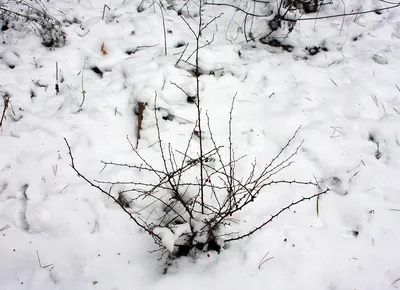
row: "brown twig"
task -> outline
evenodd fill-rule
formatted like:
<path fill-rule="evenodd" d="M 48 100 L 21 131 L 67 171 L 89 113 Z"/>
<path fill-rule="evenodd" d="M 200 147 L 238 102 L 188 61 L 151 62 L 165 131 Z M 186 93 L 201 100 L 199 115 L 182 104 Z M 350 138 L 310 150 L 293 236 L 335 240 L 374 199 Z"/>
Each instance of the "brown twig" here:
<path fill-rule="evenodd" d="M 137 131 L 137 136 L 136 145 L 136 149 L 138 149 L 139 141 L 141 137 L 142 124 L 143 120 L 143 115 L 145 108 L 145 103 L 141 102 L 139 102 L 138 105 L 138 114 Z"/>

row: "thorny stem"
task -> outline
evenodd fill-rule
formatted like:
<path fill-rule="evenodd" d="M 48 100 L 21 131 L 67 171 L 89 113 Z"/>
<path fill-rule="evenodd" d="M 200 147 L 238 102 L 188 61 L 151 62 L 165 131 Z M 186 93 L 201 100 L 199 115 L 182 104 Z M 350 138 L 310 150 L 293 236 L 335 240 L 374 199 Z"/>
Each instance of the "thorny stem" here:
<path fill-rule="evenodd" d="M 74 159 L 71 148 L 66 138 L 64 138 L 64 140 L 67 146 L 68 150 L 68 154 L 70 158 L 71 163 L 70 165 L 73 170 L 77 173 L 77 175 L 90 185 L 109 197 L 116 203 L 120 206 L 120 207 L 135 223 L 138 226 L 150 235 L 152 236 L 155 241 L 159 246 L 163 247 L 161 243 L 161 237 L 156 234 L 144 225 L 139 222 L 120 202 L 119 203 L 117 198 L 116 198 L 99 186 L 95 184 L 86 177 L 80 173 L 76 167 L 75 166 Z"/>
<path fill-rule="evenodd" d="M 204 215 L 204 189 L 203 182 L 204 184 L 203 171 L 203 142 L 202 137 L 201 116 L 200 95 L 199 64 L 199 52 L 200 40 L 202 28 L 202 6 L 203 8 L 202 0 L 199 0 L 199 15 L 198 32 L 196 38 L 196 57 L 195 62 L 196 68 L 195 72 L 196 82 L 196 88 L 197 104 L 196 102 L 197 109 L 198 121 L 199 135 L 200 157 L 200 180 L 201 184 L 200 188 L 201 206 L 201 211 Z"/>
<path fill-rule="evenodd" d="M 228 185 L 229 183 L 228 192 L 229 197 L 230 209 L 231 209 L 233 205 L 232 202 L 232 198 L 234 201 L 235 197 L 233 194 L 233 179 L 235 174 L 235 170 L 234 166 L 235 162 L 233 162 L 234 158 L 234 154 L 232 140 L 232 123 L 234 104 L 237 94 L 236 92 L 232 100 L 231 108 L 229 116 L 229 165 L 230 173 L 229 171 L 229 176 Z"/>
<path fill-rule="evenodd" d="M 291 207 L 303 202 L 307 200 L 311 200 L 312 199 L 320 196 L 327 193 L 330 189 L 329 188 L 324 191 L 313 195 L 308 197 L 304 197 L 299 200 L 296 201 L 283 208 L 273 215 L 266 221 L 252 230 L 245 234 L 234 238 L 227 239 L 223 242 L 229 242 L 239 240 L 250 236 L 256 232 L 256 231 L 260 230 L 266 225 L 276 218 L 282 213 L 290 209 Z"/>

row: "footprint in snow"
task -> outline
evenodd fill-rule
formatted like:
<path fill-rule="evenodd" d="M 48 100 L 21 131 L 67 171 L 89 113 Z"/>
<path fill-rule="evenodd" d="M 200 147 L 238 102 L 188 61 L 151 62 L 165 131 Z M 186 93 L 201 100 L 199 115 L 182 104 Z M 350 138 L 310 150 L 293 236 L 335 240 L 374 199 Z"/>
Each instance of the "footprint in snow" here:
<path fill-rule="evenodd" d="M 375 54 L 372 58 L 375 62 L 381 65 L 386 65 L 388 62 L 387 58 L 382 56 L 378 54 Z"/>
<path fill-rule="evenodd" d="M 21 62 L 19 57 L 18 54 L 9 49 L 5 49 L 0 55 L 0 57 L 6 64 L 9 68 L 13 69 L 17 66 L 20 65 Z"/>
<path fill-rule="evenodd" d="M 392 36 L 398 39 L 400 39 L 400 22 L 398 22 L 396 26 L 395 30 L 392 34 Z"/>

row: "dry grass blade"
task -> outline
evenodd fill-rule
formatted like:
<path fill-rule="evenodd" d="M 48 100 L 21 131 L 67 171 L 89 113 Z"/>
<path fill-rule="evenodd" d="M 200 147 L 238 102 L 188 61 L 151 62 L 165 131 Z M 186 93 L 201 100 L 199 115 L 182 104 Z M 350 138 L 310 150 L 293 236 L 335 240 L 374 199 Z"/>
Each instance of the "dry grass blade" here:
<path fill-rule="evenodd" d="M 266 258 L 269 253 L 268 251 L 263 257 L 259 263 L 258 269 L 261 269 L 262 265 L 268 261 L 274 258 L 275 257 L 272 257 Z"/>
<path fill-rule="evenodd" d="M 9 106 L 10 100 L 9 102 L 10 96 L 7 94 L 5 94 L 3 98 L 4 106 L 2 114 L 0 121 L 0 129 L 2 129 L 2 127 L 3 123 L 6 118 L 6 113 Z"/>
<path fill-rule="evenodd" d="M 9 224 L 5 225 L 4 227 L 0 228 L 0 232 L 6 230 L 11 227 Z"/>
<path fill-rule="evenodd" d="M 40 268 L 44 269 L 50 267 L 54 265 L 54 263 L 43 266 L 41 263 L 41 260 L 40 259 L 38 249 L 36 252 L 38 261 Z"/>

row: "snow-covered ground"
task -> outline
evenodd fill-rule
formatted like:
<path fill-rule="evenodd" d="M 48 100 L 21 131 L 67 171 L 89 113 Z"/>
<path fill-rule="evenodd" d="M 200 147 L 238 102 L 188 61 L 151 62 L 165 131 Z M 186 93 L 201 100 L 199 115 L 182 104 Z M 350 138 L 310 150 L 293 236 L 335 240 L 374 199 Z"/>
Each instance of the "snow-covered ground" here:
<path fill-rule="evenodd" d="M 202 108 L 209 114 L 214 137 L 220 145 L 227 145 L 229 112 L 233 96 L 237 93 L 233 115 L 233 137 L 236 155 L 247 155 L 238 169 L 247 170 L 256 157 L 258 164 L 268 163 L 301 125 L 294 147 L 304 138 L 304 144 L 294 159 L 295 163 L 280 174 L 280 178 L 317 181 L 332 190 L 319 198 L 319 213 L 317 217 L 315 200 L 307 201 L 284 213 L 262 230 L 248 238 L 227 245 L 221 252 L 200 253 L 196 258 L 184 257 L 175 260 L 164 276 L 165 261 L 159 260 L 161 252 L 149 253 L 157 248 L 150 237 L 141 231 L 115 203 L 79 178 L 71 168 L 65 137 L 73 149 L 76 167 L 90 179 L 111 180 L 135 180 L 147 177 L 113 168 L 104 169 L 101 160 L 128 163 L 136 160 L 126 136 L 136 144 L 137 116 L 133 113 L 137 102 L 147 102 L 138 150 L 152 164 L 161 165 L 153 109 L 155 91 L 158 96 L 159 116 L 174 115 L 173 121 L 160 119 L 161 138 L 175 148 L 183 151 L 196 121 L 196 108 L 172 82 L 195 95 L 195 78 L 182 66 L 174 66 L 188 43 L 185 60 L 195 48 L 195 40 L 191 32 L 174 10 L 164 10 L 168 55 L 165 55 L 162 16 L 157 4 L 140 13 L 136 9 L 140 1 L 57 0 L 44 3 L 51 14 L 64 23 L 67 41 L 65 46 L 51 50 L 43 46 L 35 34 L 8 29 L 2 32 L 0 48 L 0 93 L 8 92 L 10 103 L 0 134 L 0 289 L 310 289 L 400 289 L 400 71 L 400 9 L 395 9 L 371 14 L 298 22 L 286 41 L 295 47 L 291 53 L 259 42 L 245 42 L 242 27 L 244 15 L 230 7 L 207 6 L 203 14 L 206 21 L 224 13 L 203 32 L 202 44 L 214 38 L 212 43 L 200 50 L 200 67 L 211 73 L 200 76 Z M 234 230 L 250 230 L 289 203 L 314 193 L 314 188 L 280 185 L 265 189 L 255 203 L 235 216 Z M 378 1 L 344 0 L 325 6 L 323 13 L 334 14 L 359 8 L 372 9 L 389 5 Z M 255 36 L 265 31 L 265 19 L 254 19 L 253 32 Z M 305 49 L 315 47 L 324 47 L 313 56 Z M 57 62 L 60 93 L 55 93 Z M 104 3 L 110 8 L 102 21 Z M 198 17 L 186 20 L 195 26 Z M 86 92 L 82 106 L 82 89 Z M 103 73 L 95 73 L 94 66 Z"/>

